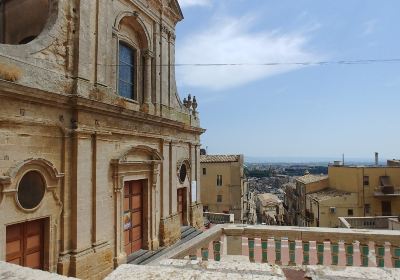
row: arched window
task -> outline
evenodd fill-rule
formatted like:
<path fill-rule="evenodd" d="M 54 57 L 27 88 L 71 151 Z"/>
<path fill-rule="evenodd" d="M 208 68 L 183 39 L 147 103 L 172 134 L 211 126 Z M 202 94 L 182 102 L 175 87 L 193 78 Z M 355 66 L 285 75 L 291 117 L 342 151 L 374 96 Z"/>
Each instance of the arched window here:
<path fill-rule="evenodd" d="M 136 50 L 128 46 L 127 44 L 120 42 L 119 45 L 119 70 L 118 85 L 118 89 L 119 95 L 123 96 L 123 97 L 136 100 L 137 99 L 136 92 L 135 77 L 136 79 Z"/>
<path fill-rule="evenodd" d="M 17 45 L 18 44 L 24 44 L 28 43 L 34 39 L 40 34 L 47 22 L 49 15 L 49 0 L 0 0 L 0 43 Z"/>

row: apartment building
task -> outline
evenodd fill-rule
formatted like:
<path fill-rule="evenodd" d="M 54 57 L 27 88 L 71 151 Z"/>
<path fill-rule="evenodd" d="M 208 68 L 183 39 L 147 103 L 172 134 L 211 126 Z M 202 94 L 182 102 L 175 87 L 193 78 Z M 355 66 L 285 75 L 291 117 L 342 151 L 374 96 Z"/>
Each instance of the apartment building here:
<path fill-rule="evenodd" d="M 234 214 L 235 223 L 245 223 L 254 224 L 256 221 L 256 212 L 255 197 L 252 193 L 248 191 L 248 183 L 244 174 L 244 159 L 243 155 L 201 155 L 200 161 L 201 163 L 201 179 L 202 183 L 201 198 L 205 212 L 226 213 Z"/>
<path fill-rule="evenodd" d="M 339 163 L 328 166 L 328 176 L 320 176 L 307 174 L 297 179 L 296 184 L 295 196 L 287 195 L 284 199 L 295 205 L 296 225 L 307 226 L 334 227 L 339 226 L 338 217 L 355 216 L 363 217 L 368 216 L 391 216 L 400 214 L 400 166 L 396 164 L 396 161 L 390 160 L 386 166 L 379 165 L 363 166 L 347 166 Z"/>

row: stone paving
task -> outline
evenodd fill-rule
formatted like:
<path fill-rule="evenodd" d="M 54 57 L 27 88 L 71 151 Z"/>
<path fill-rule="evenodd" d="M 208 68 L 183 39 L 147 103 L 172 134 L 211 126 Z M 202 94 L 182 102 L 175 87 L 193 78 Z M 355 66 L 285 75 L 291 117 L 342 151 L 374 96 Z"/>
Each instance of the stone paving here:
<path fill-rule="evenodd" d="M 208 261 L 204 262 L 195 260 L 165 260 L 156 266 L 148 266 L 122 265 L 105 279 L 107 280 L 140 279 L 178 279 L 196 279 L 200 280 L 205 279 L 227 279 L 231 280 L 238 279 L 258 279 L 277 280 L 286 279 L 282 270 L 277 266 L 272 266 L 264 264 L 251 263 L 245 260 L 248 258 L 235 258 L 227 258 L 222 262 Z"/>
<path fill-rule="evenodd" d="M 47 272 L 39 270 L 36 270 L 0 261 L 0 280 L 73 280 L 77 278 L 71 278 L 52 273 Z"/>

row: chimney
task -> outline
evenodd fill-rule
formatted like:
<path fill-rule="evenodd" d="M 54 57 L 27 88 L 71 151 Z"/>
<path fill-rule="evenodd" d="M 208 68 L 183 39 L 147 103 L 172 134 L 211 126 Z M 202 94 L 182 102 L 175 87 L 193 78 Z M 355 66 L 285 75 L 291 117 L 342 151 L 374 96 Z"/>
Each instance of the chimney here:
<path fill-rule="evenodd" d="M 375 152 L 375 165 L 378 166 L 379 164 L 379 156 L 378 152 Z"/>

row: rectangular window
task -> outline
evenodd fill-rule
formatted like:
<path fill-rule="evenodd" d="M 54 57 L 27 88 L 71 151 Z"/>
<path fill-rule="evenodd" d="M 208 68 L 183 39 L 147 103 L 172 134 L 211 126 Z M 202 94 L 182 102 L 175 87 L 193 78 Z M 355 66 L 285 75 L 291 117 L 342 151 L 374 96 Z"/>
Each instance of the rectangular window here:
<path fill-rule="evenodd" d="M 369 176 L 364 176 L 363 179 L 363 185 L 365 186 L 369 186 Z"/>
<path fill-rule="evenodd" d="M 217 175 L 217 186 L 222 186 L 222 175 Z"/>
<path fill-rule="evenodd" d="M 217 202 L 222 202 L 222 195 L 217 195 Z"/>
<path fill-rule="evenodd" d="M 348 209 L 348 216 L 353 216 L 354 212 L 353 214 L 353 209 Z"/>
<path fill-rule="evenodd" d="M 365 213 L 366 214 L 370 214 L 370 209 L 371 211 L 370 206 L 370 204 L 366 204 L 364 205 Z"/>
<path fill-rule="evenodd" d="M 206 175 L 206 168 L 203 168 L 203 175 Z"/>
<path fill-rule="evenodd" d="M 123 43 L 119 43 L 119 68 L 118 87 L 118 91 L 120 96 L 127 98 L 136 100 L 135 87 L 135 54 L 136 54 L 135 50 Z"/>

